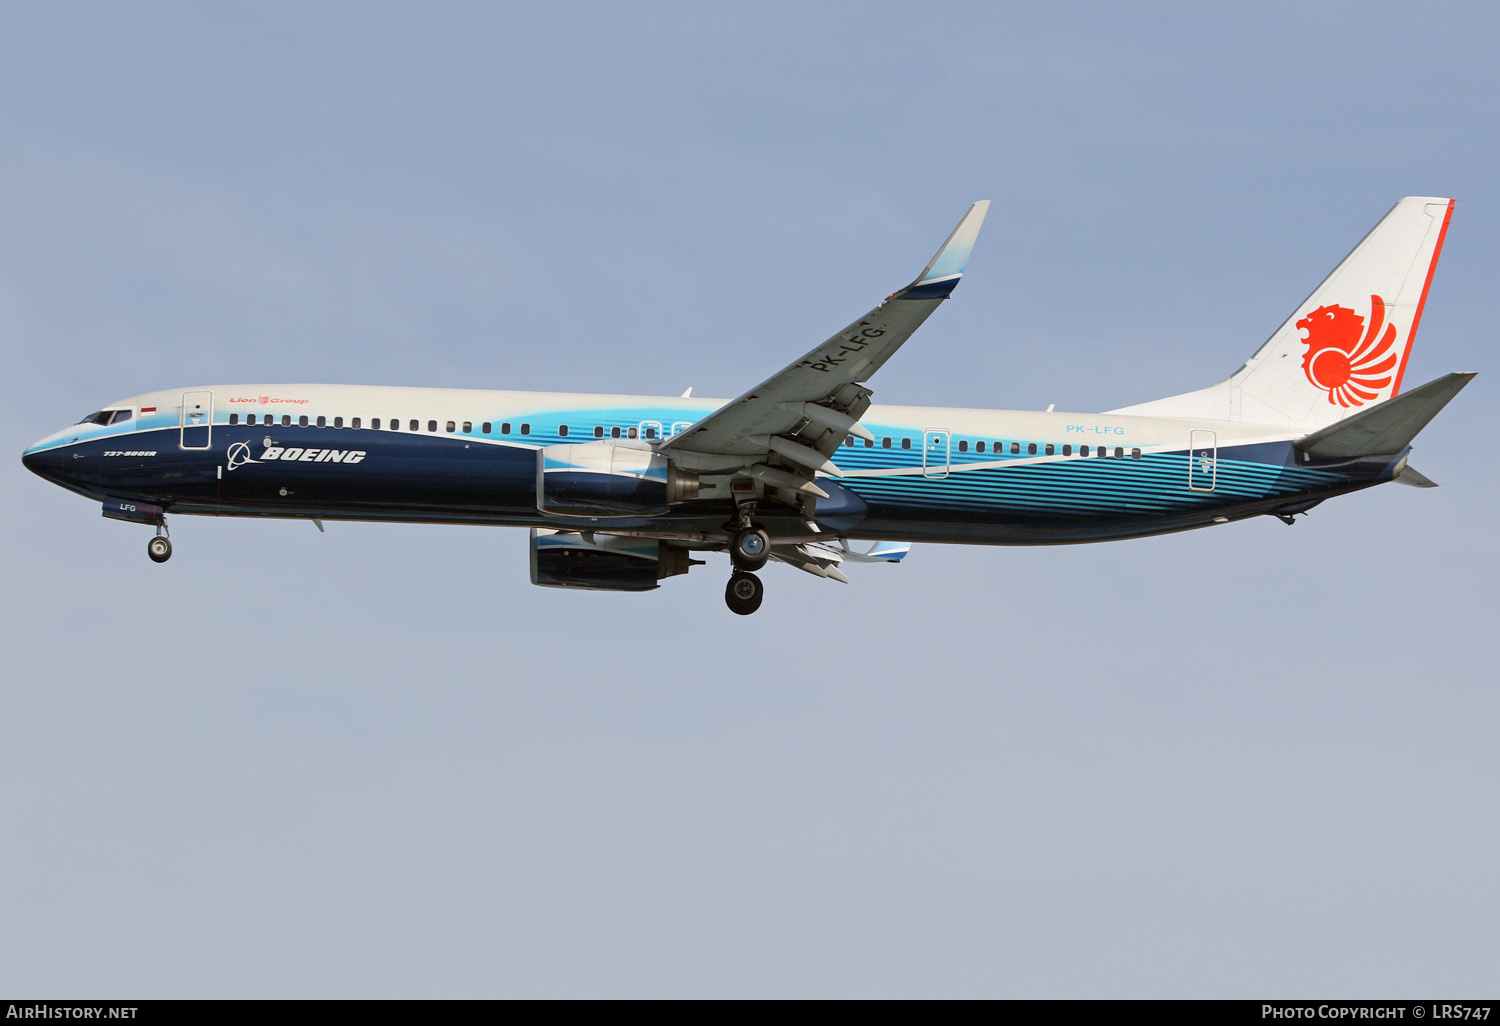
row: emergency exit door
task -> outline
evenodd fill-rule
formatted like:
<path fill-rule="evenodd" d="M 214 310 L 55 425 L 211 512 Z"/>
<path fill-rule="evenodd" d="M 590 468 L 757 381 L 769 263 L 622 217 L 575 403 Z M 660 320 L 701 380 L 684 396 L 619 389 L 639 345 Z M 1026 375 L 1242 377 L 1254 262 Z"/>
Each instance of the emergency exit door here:
<path fill-rule="evenodd" d="M 183 393 L 180 418 L 180 449 L 205 450 L 211 448 L 212 443 L 211 438 L 213 415 L 213 393 L 209 391 L 192 391 Z"/>
<path fill-rule="evenodd" d="M 1191 431 L 1190 440 L 1188 486 L 1190 490 L 1208 492 L 1215 490 L 1217 473 L 1216 432 L 1209 430 L 1196 429 Z"/>

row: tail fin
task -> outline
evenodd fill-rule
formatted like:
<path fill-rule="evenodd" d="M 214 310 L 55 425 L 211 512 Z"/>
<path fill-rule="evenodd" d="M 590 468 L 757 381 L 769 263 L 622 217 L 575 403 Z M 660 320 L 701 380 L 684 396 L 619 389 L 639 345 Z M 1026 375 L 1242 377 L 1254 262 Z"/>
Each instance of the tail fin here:
<path fill-rule="evenodd" d="M 1354 411 L 1397 395 L 1454 205 L 1450 198 L 1408 197 L 1400 200 L 1236 374 L 1213 387 L 1110 412 L 1167 417 L 1188 417 L 1281 425 L 1311 431 L 1336 423 Z"/>

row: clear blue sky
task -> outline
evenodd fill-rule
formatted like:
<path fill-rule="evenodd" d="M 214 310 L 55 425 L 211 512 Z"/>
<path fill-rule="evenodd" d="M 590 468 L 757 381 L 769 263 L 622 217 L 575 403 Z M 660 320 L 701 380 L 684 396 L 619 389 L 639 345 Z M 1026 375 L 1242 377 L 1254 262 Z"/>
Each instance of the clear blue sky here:
<path fill-rule="evenodd" d="M 0 482 L 7 539 L 0 716 L 0 993 L 77 997 L 658 995 L 983 996 L 1470 996 L 1494 991 L 1500 963 L 1494 633 L 1493 300 L 1497 233 L 1496 10 L 1475 4 L 1027 5 L 792 4 L 10 4 L 0 10 L 0 337 L 13 406 L 0 421 L 13 460 Z M 720 562 L 637 597 L 533 589 L 521 530 L 176 520 L 171 564 L 146 561 L 147 535 L 23 471 L 23 447 L 107 401 L 150 389 L 234 381 L 314 381 L 733 395 L 807 349 L 916 273 L 973 199 L 995 201 L 961 289 L 874 381 L 878 402 L 1098 410 L 1210 384 L 1238 365 L 1397 198 L 1410 193 L 1459 197 L 1407 378 L 1413 384 L 1455 369 L 1484 373 L 1420 438 L 1412 461 L 1440 490 L 1387 487 L 1326 503 L 1291 530 L 1272 520 L 1131 543 L 1048 549 L 918 547 L 903 566 L 854 568 L 848 588 L 773 566 L 764 610 L 745 620 L 723 610 Z"/>

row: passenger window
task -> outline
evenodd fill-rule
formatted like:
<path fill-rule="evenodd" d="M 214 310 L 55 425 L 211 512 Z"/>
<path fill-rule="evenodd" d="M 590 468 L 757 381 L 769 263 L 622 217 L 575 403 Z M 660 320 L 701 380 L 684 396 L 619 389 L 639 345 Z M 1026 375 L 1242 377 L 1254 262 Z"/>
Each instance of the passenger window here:
<path fill-rule="evenodd" d="M 604 435 L 604 428 L 597 424 L 594 428 L 594 438 L 602 438 Z"/>
<path fill-rule="evenodd" d="M 472 422 L 465 421 L 467 422 L 463 422 L 463 433 L 467 434 L 471 434 L 473 430 Z"/>
<path fill-rule="evenodd" d="M 236 412 L 229 415 L 229 425 L 236 425 L 238 422 L 239 416 Z"/>
<path fill-rule="evenodd" d="M 334 428 L 343 428 L 343 418 L 340 416 L 336 416 L 334 419 Z"/>
<path fill-rule="evenodd" d="M 1044 451 L 1045 455 L 1051 456 L 1055 454 L 1055 448 L 1053 443 L 1046 443 Z"/>
<path fill-rule="evenodd" d="M 846 436 L 842 444 L 845 447 L 853 447 L 855 439 L 851 436 Z"/>
<path fill-rule="evenodd" d="M 1027 449 L 1029 455 L 1036 455 L 1038 451 L 1037 443 L 1029 443 Z"/>
<path fill-rule="evenodd" d="M 1114 458 L 1118 459 L 1122 459 L 1124 456 L 1124 451 L 1123 447 L 1115 447 Z"/>
<path fill-rule="evenodd" d="M 303 427 L 307 427 L 309 423 L 309 418 L 305 415 L 301 415 L 299 418 L 299 426 Z"/>
<path fill-rule="evenodd" d="M 282 417 L 282 426 L 291 426 L 291 420 L 290 415 L 284 414 Z"/>
<path fill-rule="evenodd" d="M 958 444 L 958 451 L 962 453 L 967 452 L 968 448 L 968 442 L 965 440 L 960 440 Z"/>
<path fill-rule="evenodd" d="M 247 416 L 247 421 L 246 421 L 248 425 L 255 425 L 257 421 L 257 415 L 251 414 Z"/>
<path fill-rule="evenodd" d="M 1010 445 L 1010 453 L 1013 455 L 1019 455 L 1020 449 L 1019 443 L 1013 441 Z"/>
<path fill-rule="evenodd" d="M 453 421 L 447 421 L 446 424 L 445 429 L 447 433 L 456 433 L 456 423 Z"/>
<path fill-rule="evenodd" d="M 316 427 L 323 428 L 327 426 L 325 416 L 320 415 L 316 419 Z"/>
<path fill-rule="evenodd" d="M 1065 444 L 1062 449 L 1062 453 L 1064 456 L 1068 456 L 1072 455 L 1072 448 L 1071 444 Z"/>
<path fill-rule="evenodd" d="M 887 449 L 891 448 L 891 438 L 887 436 L 882 438 L 882 448 Z"/>
<path fill-rule="evenodd" d="M 621 429 L 617 426 L 612 426 L 610 429 L 610 434 L 611 438 L 617 439 L 621 437 Z"/>
<path fill-rule="evenodd" d="M 627 438 L 634 439 L 638 437 L 638 428 L 633 426 L 627 429 Z"/>
<path fill-rule="evenodd" d="M 507 435 L 511 433 L 511 426 L 509 422 L 502 422 L 501 427 L 501 435 Z"/>
<path fill-rule="evenodd" d="M 649 426 L 645 428 L 645 437 L 648 439 L 655 439 L 657 436 L 657 429 L 653 426 Z"/>
<path fill-rule="evenodd" d="M 520 426 L 520 433 L 523 435 L 530 435 L 530 425 L 527 423 L 522 423 Z"/>
<path fill-rule="evenodd" d="M 1107 446 L 1102 445 L 1097 447 L 1096 456 L 1102 458 L 1106 458 L 1109 454 Z"/>
<path fill-rule="evenodd" d="M 558 433 L 560 437 L 567 437 L 569 432 L 569 427 L 565 423 L 559 426 Z"/>
<path fill-rule="evenodd" d="M 1131 457 L 1133 460 L 1137 460 L 1141 459 L 1141 448 L 1133 448 L 1131 451 Z"/>
<path fill-rule="evenodd" d="M 353 418 L 352 417 L 351 426 L 354 429 L 359 429 L 361 426 L 361 418 L 357 417 Z"/>
<path fill-rule="evenodd" d="M 381 418 L 372 418 L 371 425 L 372 429 L 377 430 L 381 428 Z"/>
<path fill-rule="evenodd" d="M 986 441 L 978 441 L 975 446 L 976 452 L 980 453 L 984 453 L 986 450 Z"/>
<path fill-rule="evenodd" d="M 902 449 L 907 450 L 911 449 L 912 441 L 910 437 L 904 437 L 901 441 L 901 445 Z"/>
<path fill-rule="evenodd" d="M 414 418 L 409 421 L 409 430 L 415 432 L 420 430 L 420 422 Z"/>
<path fill-rule="evenodd" d="M 492 422 L 482 422 L 481 429 L 482 433 L 487 435 L 491 433 L 492 429 Z"/>
<path fill-rule="evenodd" d="M 435 433 L 437 430 L 437 422 L 434 420 L 429 420 L 428 423 L 428 428 L 427 428 L 430 433 Z"/>

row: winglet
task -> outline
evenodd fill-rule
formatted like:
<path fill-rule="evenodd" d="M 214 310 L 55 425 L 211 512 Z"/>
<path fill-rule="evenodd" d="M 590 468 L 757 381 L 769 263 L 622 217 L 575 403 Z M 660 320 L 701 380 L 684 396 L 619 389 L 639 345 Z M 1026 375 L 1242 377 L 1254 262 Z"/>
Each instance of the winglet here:
<path fill-rule="evenodd" d="M 988 200 L 975 202 L 915 282 L 896 296 L 902 299 L 943 299 L 952 293 L 963 273 L 990 204 Z"/>

